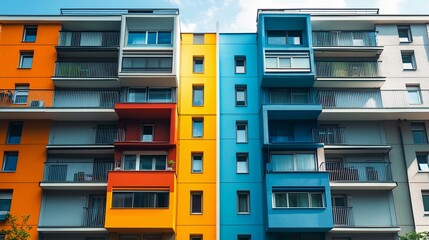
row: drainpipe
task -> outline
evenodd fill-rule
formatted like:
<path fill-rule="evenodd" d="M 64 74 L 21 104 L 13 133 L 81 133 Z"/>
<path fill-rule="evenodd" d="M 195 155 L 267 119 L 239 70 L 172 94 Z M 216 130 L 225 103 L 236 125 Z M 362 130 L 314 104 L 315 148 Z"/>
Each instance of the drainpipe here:
<path fill-rule="evenodd" d="M 216 22 L 216 240 L 220 240 L 220 233 L 221 235 L 220 226 L 220 170 L 220 64 L 219 66 L 220 61 L 219 58 L 220 46 L 219 30 L 220 26 L 219 22 Z"/>
<path fill-rule="evenodd" d="M 398 130 L 400 138 L 400 142 L 402 153 L 403 160 L 405 172 L 406 174 L 406 180 L 408 191 L 408 195 L 410 203 L 412 219 L 412 222 L 414 231 L 416 231 L 414 214 L 413 209 L 413 203 L 411 197 L 411 192 L 410 188 L 408 171 L 407 166 L 405 151 L 404 143 L 403 139 L 402 128 L 403 123 L 407 121 L 406 120 L 405 118 L 404 120 L 398 119 Z"/>

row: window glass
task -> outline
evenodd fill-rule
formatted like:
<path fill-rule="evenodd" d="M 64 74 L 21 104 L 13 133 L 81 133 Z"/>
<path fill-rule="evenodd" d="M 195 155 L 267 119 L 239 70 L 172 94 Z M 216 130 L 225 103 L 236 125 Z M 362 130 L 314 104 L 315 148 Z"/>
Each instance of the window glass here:
<path fill-rule="evenodd" d="M 204 59 L 202 58 L 194 58 L 194 62 L 193 71 L 195 73 L 203 73 L 204 71 Z"/>
<path fill-rule="evenodd" d="M 203 120 L 201 119 L 193 119 L 193 123 L 192 136 L 195 137 L 202 137 L 203 135 Z"/>
<path fill-rule="evenodd" d="M 403 52 L 401 53 L 402 57 L 403 69 L 406 70 L 412 70 L 416 69 L 416 67 L 414 57 L 414 53 L 408 52 Z"/>
<path fill-rule="evenodd" d="M 144 89 L 130 89 L 129 92 L 128 98 L 128 102 L 146 102 L 146 96 L 147 92 L 146 88 L 142 88 Z"/>
<path fill-rule="evenodd" d="M 192 173 L 202 173 L 203 167 L 203 158 L 202 154 L 193 154 L 192 157 Z"/>
<path fill-rule="evenodd" d="M 398 26 L 398 31 L 399 41 L 402 42 L 412 42 L 410 26 Z"/>
<path fill-rule="evenodd" d="M 123 168 L 125 170 L 136 170 L 136 155 L 125 155 L 124 159 Z"/>
<path fill-rule="evenodd" d="M 167 103 L 172 101 L 172 94 L 171 89 L 165 89 L 149 88 L 148 101 L 149 102 L 163 102 Z"/>
<path fill-rule="evenodd" d="M 21 122 L 11 122 L 10 124 L 9 122 L 8 132 L 7 143 L 10 144 L 20 144 L 22 132 L 23 127 L 23 123 Z"/>
<path fill-rule="evenodd" d="M 237 193 L 238 201 L 238 213 L 248 213 L 250 212 L 249 205 L 249 192 L 239 192 Z"/>
<path fill-rule="evenodd" d="M 429 212 L 429 193 L 425 192 L 422 196 L 424 209 L 425 212 Z"/>
<path fill-rule="evenodd" d="M 266 68 L 277 68 L 277 58 L 267 57 L 265 60 Z"/>
<path fill-rule="evenodd" d="M 148 39 L 147 43 L 150 44 L 156 44 L 157 36 L 157 32 L 148 32 Z"/>
<path fill-rule="evenodd" d="M 171 44 L 172 42 L 172 35 L 170 31 L 161 31 L 159 32 L 158 33 L 158 44 Z"/>
<path fill-rule="evenodd" d="M 128 43 L 129 45 L 146 44 L 146 32 L 129 32 L 128 37 Z"/>
<path fill-rule="evenodd" d="M 246 106 L 247 104 L 247 86 L 244 86 L 240 85 L 235 87 L 236 95 L 236 106 Z"/>
<path fill-rule="evenodd" d="M 204 44 L 204 34 L 193 34 L 193 44 Z"/>
<path fill-rule="evenodd" d="M 426 144 L 427 142 L 427 136 L 426 132 L 425 123 L 420 123 L 414 122 L 416 123 L 411 123 L 412 135 L 414 144 Z"/>
<path fill-rule="evenodd" d="M 309 206 L 309 204 L 308 193 L 288 193 L 289 207 L 292 208 L 296 207 L 301 208 L 308 208 Z"/>
<path fill-rule="evenodd" d="M 195 214 L 202 213 L 202 193 L 200 192 L 192 192 L 191 195 L 191 213 Z"/>
<path fill-rule="evenodd" d="M 241 122 L 236 124 L 236 131 L 237 143 L 246 143 L 248 141 L 247 138 L 247 123 L 246 123 Z"/>
<path fill-rule="evenodd" d="M 24 30 L 23 42 L 34 42 L 36 41 L 37 31 L 37 26 L 26 26 L 25 25 Z"/>
<path fill-rule="evenodd" d="M 0 191 L 0 212 L 9 212 L 11 207 L 12 195 L 12 191 Z"/>
<path fill-rule="evenodd" d="M 113 195 L 112 203 L 112 207 L 119 208 L 127 208 L 132 207 L 133 195 L 132 193 L 120 192 L 114 192 Z"/>
<path fill-rule="evenodd" d="M 429 171 L 428 155 L 426 154 L 421 154 L 417 155 L 417 157 L 418 167 L 420 171 Z"/>
<path fill-rule="evenodd" d="M 245 73 L 246 71 L 246 57 L 244 56 L 235 56 L 235 73 Z"/>
<path fill-rule="evenodd" d="M 247 173 L 249 172 L 248 165 L 248 155 L 244 153 L 239 153 L 241 154 L 237 154 L 236 159 L 236 172 L 239 173 Z"/>
<path fill-rule="evenodd" d="M 145 142 L 152 142 L 153 140 L 154 126 L 152 125 L 143 125 L 142 130 L 142 141 Z"/>
<path fill-rule="evenodd" d="M 203 106 L 204 104 L 204 87 L 202 86 L 194 86 L 193 89 L 193 106 Z"/>
<path fill-rule="evenodd" d="M 272 170 L 275 172 L 289 171 L 293 171 L 294 169 L 294 164 L 293 155 L 291 154 L 272 154 L 271 156 L 272 166 Z"/>
<path fill-rule="evenodd" d="M 16 152 L 6 152 L 4 153 L 3 166 L 3 171 L 6 172 L 15 172 L 16 170 L 18 158 L 18 153 Z"/>
<path fill-rule="evenodd" d="M 302 32 L 298 31 L 289 31 L 288 34 L 288 44 L 296 45 L 300 45 L 302 41 L 301 38 L 302 40 Z"/>
<path fill-rule="evenodd" d="M 406 87 L 407 91 L 409 104 L 421 104 L 422 102 L 421 96 L 420 93 L 420 87 L 418 86 L 408 86 Z"/>
<path fill-rule="evenodd" d="M 32 68 L 33 56 L 33 52 L 21 52 L 20 57 L 19 69 L 20 68 Z"/>
<path fill-rule="evenodd" d="M 283 31 L 268 31 L 267 34 L 268 44 L 271 45 L 285 45 L 286 43 L 286 33 Z"/>

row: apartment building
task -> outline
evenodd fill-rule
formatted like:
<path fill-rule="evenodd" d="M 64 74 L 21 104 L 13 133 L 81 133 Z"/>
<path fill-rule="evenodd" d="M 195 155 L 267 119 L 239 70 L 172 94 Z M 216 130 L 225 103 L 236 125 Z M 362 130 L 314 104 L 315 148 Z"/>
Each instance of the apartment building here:
<path fill-rule="evenodd" d="M 180 33 L 179 9 L 65 9 L 57 16 L 0 16 L 0 140 L 1 168 L 0 175 L 0 226 L 5 227 L 6 214 L 30 215 L 31 239 L 130 240 L 216 239 L 235 240 L 265 239 L 270 240 L 359 240 L 368 239 L 393 240 L 408 232 L 429 231 L 429 150 L 427 130 L 429 60 L 429 15 L 382 15 L 375 9 L 313 9 L 257 10 L 257 33 Z"/>

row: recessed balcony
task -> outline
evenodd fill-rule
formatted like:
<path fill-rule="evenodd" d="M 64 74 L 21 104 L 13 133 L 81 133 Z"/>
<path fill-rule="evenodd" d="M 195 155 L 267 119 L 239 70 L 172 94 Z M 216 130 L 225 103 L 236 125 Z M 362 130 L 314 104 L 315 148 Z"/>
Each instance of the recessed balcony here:
<path fill-rule="evenodd" d="M 100 32 L 78 31 L 61 31 L 60 34 L 58 43 L 57 47 L 57 51 L 71 51 L 81 49 L 85 49 L 87 52 L 89 48 L 95 50 L 114 48 L 112 49 L 117 49 L 119 45 L 119 32 Z"/>

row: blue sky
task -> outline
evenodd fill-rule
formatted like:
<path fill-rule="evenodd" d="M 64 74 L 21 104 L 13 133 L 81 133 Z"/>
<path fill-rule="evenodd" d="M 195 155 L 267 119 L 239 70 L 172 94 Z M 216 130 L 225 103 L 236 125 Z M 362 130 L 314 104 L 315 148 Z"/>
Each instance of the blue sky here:
<path fill-rule="evenodd" d="M 15 14 L 19 15 L 28 14 L 59 14 L 59 8 L 179 8 L 182 27 L 182 32 L 214 32 L 216 29 L 216 22 L 220 22 L 220 28 L 221 32 L 254 32 L 256 28 L 256 12 L 258 8 L 379 8 L 381 14 L 429 14 L 429 0 L 0 0 L 0 14 Z"/>

